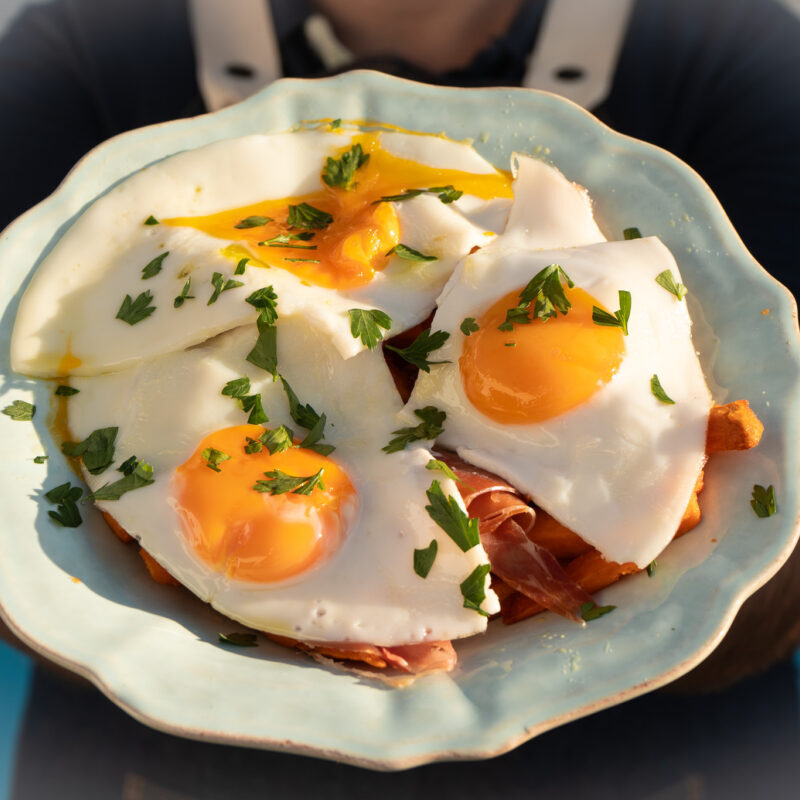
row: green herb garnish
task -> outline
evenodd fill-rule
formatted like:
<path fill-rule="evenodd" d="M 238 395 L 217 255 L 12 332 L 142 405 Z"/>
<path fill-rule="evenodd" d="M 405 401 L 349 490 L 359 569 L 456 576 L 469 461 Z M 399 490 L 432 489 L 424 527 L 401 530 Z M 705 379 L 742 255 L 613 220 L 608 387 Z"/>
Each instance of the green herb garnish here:
<path fill-rule="evenodd" d="M 352 336 L 360 341 L 372 351 L 383 338 L 381 328 L 388 330 L 391 326 L 392 322 L 391 318 L 384 312 L 376 309 L 369 310 L 365 309 L 349 309 L 348 313 L 350 318 L 350 327 Z"/>
<path fill-rule="evenodd" d="M 588 622 L 594 620 L 607 614 L 614 610 L 617 607 L 613 605 L 603 606 L 598 606 L 593 602 L 586 602 L 581 607 L 580 613 L 583 620 Z"/>
<path fill-rule="evenodd" d="M 266 447 L 271 455 L 284 451 L 292 447 L 294 435 L 292 430 L 283 425 L 273 429 L 268 429 L 257 440 L 260 445 Z"/>
<path fill-rule="evenodd" d="M 245 273 L 246 266 L 250 259 L 249 257 L 242 257 L 238 262 L 236 266 L 234 271 L 234 275 L 241 275 Z"/>
<path fill-rule="evenodd" d="M 341 125 L 342 121 L 341 117 L 333 120 L 330 124 L 330 129 L 333 130 L 338 129 Z"/>
<path fill-rule="evenodd" d="M 229 381 L 222 389 L 221 394 L 234 398 L 242 410 L 249 413 L 248 424 L 261 424 L 268 421 L 268 417 L 264 412 L 260 393 L 250 394 L 250 380 L 247 376 Z"/>
<path fill-rule="evenodd" d="M 770 485 L 766 488 L 760 485 L 753 485 L 751 505 L 752 509 L 759 518 L 766 518 L 777 514 L 777 507 L 774 486 Z"/>
<path fill-rule="evenodd" d="M 466 336 L 479 330 L 479 326 L 476 321 L 474 317 L 467 317 L 461 322 L 460 327 L 461 332 Z"/>
<path fill-rule="evenodd" d="M 132 326 L 145 319 L 151 315 L 155 310 L 155 306 L 151 305 L 153 297 L 149 290 L 138 295 L 135 300 L 127 293 L 115 318 Z"/>
<path fill-rule="evenodd" d="M 289 403 L 291 417 L 297 424 L 309 430 L 313 429 L 321 417 L 310 405 L 301 403 L 292 388 L 283 376 L 280 376 L 281 381 Z"/>
<path fill-rule="evenodd" d="M 328 157 L 322 175 L 324 182 L 329 186 L 349 191 L 355 188 L 356 184 L 354 180 L 356 171 L 367 163 L 370 157 L 368 153 L 364 153 L 361 144 L 357 143 L 341 155 L 339 159 Z"/>
<path fill-rule="evenodd" d="M 427 189 L 427 192 L 437 194 L 440 201 L 444 204 L 449 204 L 459 199 L 463 194 L 463 192 L 455 189 L 453 185 L 446 185 L 448 186 L 432 187 Z"/>
<path fill-rule="evenodd" d="M 251 215 L 239 221 L 234 227 L 237 229 L 246 229 L 263 226 L 272 221 L 272 218 L 258 215 Z"/>
<path fill-rule="evenodd" d="M 657 561 L 653 560 L 647 565 L 646 570 L 648 577 L 653 577 L 656 571 L 657 567 Z"/>
<path fill-rule="evenodd" d="M 224 280 L 222 274 L 215 271 L 212 275 L 211 282 L 214 290 L 211 296 L 207 302 L 207 306 L 215 303 L 222 292 L 227 291 L 231 289 L 240 287 L 244 285 L 241 281 L 237 281 L 232 279 Z"/>
<path fill-rule="evenodd" d="M 158 220 L 152 215 L 151 215 L 144 221 L 143 225 L 151 226 L 159 224 L 159 220 Z"/>
<path fill-rule="evenodd" d="M 486 577 L 491 569 L 490 564 L 486 563 L 478 566 L 472 572 L 460 585 L 461 592 L 464 599 L 463 606 L 473 610 L 484 616 L 488 616 L 487 612 L 480 607 L 486 597 L 485 590 L 485 585 Z"/>
<path fill-rule="evenodd" d="M 3 414 L 10 417 L 13 421 L 31 421 L 35 413 L 36 408 L 33 404 L 20 400 L 15 400 L 10 405 L 5 407 L 2 411 Z"/>
<path fill-rule="evenodd" d="M 381 449 L 387 453 L 402 451 L 409 443 L 424 439 L 436 439 L 444 430 L 442 425 L 446 417 L 446 412 L 440 410 L 433 406 L 426 406 L 413 412 L 422 421 L 419 425 L 399 429 L 391 432 L 397 436 Z"/>
<path fill-rule="evenodd" d="M 126 476 L 132 473 L 135 469 L 139 462 L 139 461 L 135 455 L 133 455 L 120 464 L 120 465 L 116 470 Z"/>
<path fill-rule="evenodd" d="M 404 260 L 424 262 L 429 262 L 437 260 L 437 257 L 423 254 L 412 248 L 403 244 L 398 244 L 386 253 L 386 256 L 395 255 Z"/>
<path fill-rule="evenodd" d="M 506 319 L 497 329 L 504 331 L 512 331 L 515 324 L 528 324 L 534 319 L 546 321 L 560 313 L 564 316 L 572 306 L 566 295 L 562 281 L 566 284 L 568 288 L 573 288 L 574 284 L 559 264 L 553 263 L 543 268 L 532 278 L 519 295 L 520 303 L 507 311 Z M 534 304 L 532 316 L 529 316 L 531 303 Z"/>
<path fill-rule="evenodd" d="M 174 298 L 173 305 L 174 308 L 178 308 L 182 306 L 187 299 L 196 299 L 189 293 L 191 286 L 191 277 L 188 277 L 186 282 L 183 287 L 180 294 Z"/>
<path fill-rule="evenodd" d="M 151 260 L 142 270 L 142 281 L 153 277 L 161 271 L 165 258 L 169 255 L 169 251 L 165 251 L 165 252 Z"/>
<path fill-rule="evenodd" d="M 257 289 L 246 298 L 246 302 L 256 308 L 259 312 L 261 319 L 267 324 L 273 324 L 278 317 L 277 306 L 277 295 L 272 286 Z"/>
<path fill-rule="evenodd" d="M 426 469 L 433 471 L 440 471 L 447 477 L 450 479 L 458 482 L 460 480 L 450 467 L 443 461 L 436 459 L 430 459 L 426 465 Z"/>
<path fill-rule="evenodd" d="M 426 506 L 426 510 L 432 519 L 456 544 L 465 553 L 479 543 L 479 522 L 477 518 L 470 518 L 452 495 L 445 495 L 438 481 L 434 480 L 426 493 L 430 504 Z"/>
<path fill-rule="evenodd" d="M 296 244 L 297 241 L 309 241 L 316 235 L 312 232 L 302 232 L 300 233 L 289 233 L 281 234 L 266 240 L 258 242 L 259 247 L 260 246 L 316 250 L 318 245 L 306 245 Z"/>
<path fill-rule="evenodd" d="M 667 269 L 658 274 L 655 279 L 658 284 L 671 293 L 680 301 L 688 292 L 686 286 L 677 282 L 671 270 Z"/>
<path fill-rule="evenodd" d="M 628 325 L 631 309 L 631 296 L 630 292 L 623 290 L 618 291 L 620 305 L 620 309 L 612 314 L 596 306 L 593 306 L 592 320 L 596 324 L 602 326 L 617 327 L 621 328 L 624 335 L 628 335 Z"/>
<path fill-rule="evenodd" d="M 78 527 L 82 521 L 79 511 L 76 505 L 83 493 L 83 489 L 79 486 L 74 487 L 68 482 L 47 492 L 44 496 L 48 501 L 57 505 L 56 511 L 48 510 L 48 516 L 63 527 Z"/>
<path fill-rule="evenodd" d="M 395 352 L 408 362 L 429 374 L 431 364 L 451 363 L 448 361 L 431 361 L 426 358 L 430 353 L 442 347 L 451 334 L 445 331 L 438 331 L 432 332 L 428 328 L 419 334 L 411 345 L 402 349 L 387 344 L 386 348 Z"/>
<path fill-rule="evenodd" d="M 55 395 L 59 396 L 66 397 L 72 396 L 80 392 L 78 389 L 71 387 L 67 385 L 59 385 L 55 391 Z"/>
<path fill-rule="evenodd" d="M 654 374 L 650 380 L 651 393 L 661 402 L 667 404 L 675 404 L 675 401 L 668 396 L 660 383 L 658 376 Z"/>
<path fill-rule="evenodd" d="M 128 492 L 154 483 L 153 475 L 154 469 L 149 463 L 138 461 L 132 470 L 116 481 L 105 485 L 89 496 L 86 500 L 105 501 L 115 501 Z"/>
<path fill-rule="evenodd" d="M 47 461 L 48 457 L 47 455 L 40 455 L 33 458 L 33 462 L 36 464 L 43 464 Z"/>
<path fill-rule="evenodd" d="M 325 469 L 321 468 L 312 476 L 294 476 L 277 469 L 263 473 L 270 480 L 258 480 L 253 487 L 257 492 L 278 495 L 290 492 L 295 494 L 310 495 L 314 488 L 324 489 L 324 485 L 321 480 Z"/>
<path fill-rule="evenodd" d="M 255 345 L 246 357 L 246 360 L 258 367 L 272 374 L 274 379 L 277 374 L 277 328 L 271 323 L 266 321 L 266 316 L 262 313 L 257 320 L 258 337 Z"/>
<path fill-rule="evenodd" d="M 623 230 L 623 234 L 624 240 L 628 240 L 639 239 L 643 237 L 638 227 L 630 227 Z"/>
<path fill-rule="evenodd" d="M 427 548 L 419 549 L 414 549 L 413 562 L 414 572 L 422 578 L 426 578 L 432 567 L 438 551 L 438 543 L 436 539 L 432 539 Z"/>
<path fill-rule="evenodd" d="M 63 442 L 62 447 L 62 452 L 69 457 L 82 457 L 84 465 L 89 472 L 94 475 L 102 473 L 112 462 L 114 458 L 115 441 L 118 430 L 117 426 L 94 430 L 83 442 Z"/>
<path fill-rule="evenodd" d="M 295 263 L 316 263 L 316 264 L 320 263 L 320 259 L 300 258 L 292 258 L 284 257 L 284 261 Z"/>
<path fill-rule="evenodd" d="M 332 223 L 333 219 L 332 215 L 307 203 L 303 202 L 296 205 L 289 205 L 289 211 L 287 219 L 287 224 L 291 227 L 318 230 L 326 228 Z"/>
<path fill-rule="evenodd" d="M 206 466 L 216 472 L 221 472 L 220 465 L 231 458 L 231 456 L 215 448 L 207 448 L 202 451 L 201 455 L 202 459 L 206 462 Z"/>

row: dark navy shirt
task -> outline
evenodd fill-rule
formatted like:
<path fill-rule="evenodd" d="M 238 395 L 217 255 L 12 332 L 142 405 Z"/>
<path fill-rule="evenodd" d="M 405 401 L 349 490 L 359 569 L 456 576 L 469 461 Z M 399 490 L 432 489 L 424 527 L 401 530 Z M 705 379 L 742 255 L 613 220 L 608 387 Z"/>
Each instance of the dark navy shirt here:
<path fill-rule="evenodd" d="M 772 0 L 637 0 L 610 95 L 595 113 L 615 129 L 668 149 L 693 166 L 713 188 L 751 252 L 769 270 L 796 291 L 800 286 L 794 232 L 800 205 L 800 20 Z M 197 83 L 185 0 L 59 0 L 26 10 L 0 43 L 0 144 L 1 160 L 0 227 L 51 192 L 85 151 L 107 138 L 133 128 L 204 111 Z M 525 1 L 508 33 L 480 54 L 469 68 L 444 75 L 430 75 L 393 58 L 360 64 L 418 79 L 452 85 L 519 85 L 527 56 L 536 41 L 544 0 Z M 286 76 L 324 75 L 322 64 L 305 41 L 300 20 L 304 3 L 272 0 Z"/>

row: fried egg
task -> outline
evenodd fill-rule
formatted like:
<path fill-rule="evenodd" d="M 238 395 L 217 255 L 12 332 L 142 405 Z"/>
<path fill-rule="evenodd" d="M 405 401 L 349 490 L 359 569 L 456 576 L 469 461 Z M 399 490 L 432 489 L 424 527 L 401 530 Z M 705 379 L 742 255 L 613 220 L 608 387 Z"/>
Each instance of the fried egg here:
<path fill-rule="evenodd" d="M 412 420 L 413 410 L 432 404 L 448 414 L 439 444 L 455 449 L 464 460 L 499 474 L 528 495 L 542 508 L 612 560 L 645 566 L 672 540 L 705 459 L 705 432 L 711 400 L 691 338 L 691 322 L 685 304 L 655 280 L 666 269 L 680 281 L 677 263 L 656 237 L 554 250 L 510 250 L 499 241 L 467 258 L 455 272 L 440 299 L 431 327 L 451 334 L 445 344 L 431 356 L 441 363 L 420 374 L 401 420 Z M 559 264 L 575 285 L 565 290 L 572 308 L 546 321 L 537 319 L 502 330 L 508 310 L 519 305 L 521 291 L 538 272 L 550 264 Z M 620 289 L 630 293 L 631 308 L 626 335 L 620 327 L 596 325 L 594 308 L 613 316 L 621 307 Z M 654 377 L 673 404 L 657 399 L 653 389 Z"/>
<path fill-rule="evenodd" d="M 510 176 L 499 172 L 468 146 L 438 137 L 388 132 L 307 131 L 227 140 L 175 155 L 137 172 L 94 202 L 76 221 L 41 264 L 22 299 L 12 341 L 13 369 L 32 375 L 88 375 L 122 369 L 156 355 L 184 349 L 256 318 L 257 312 L 243 300 L 253 291 L 271 284 L 281 297 L 284 314 L 303 313 L 326 331 L 343 357 L 355 356 L 364 346 L 350 335 L 348 309 L 379 309 L 390 316 L 392 335 L 420 322 L 434 309 L 435 300 L 459 259 L 475 246 L 484 245 L 504 223 L 511 195 Z M 477 223 L 477 219 L 497 226 L 495 231 Z M 333 176 L 333 187 L 322 175 Z"/>
<path fill-rule="evenodd" d="M 178 580 L 225 615 L 260 630 L 307 641 L 362 642 L 388 646 L 463 637 L 485 630 L 486 616 L 465 606 L 460 585 L 488 559 L 479 544 L 463 552 L 426 512 L 426 493 L 437 475 L 425 468 L 432 457 L 423 447 L 388 456 L 380 450 L 388 439 L 401 404 L 380 350 L 365 351 L 345 361 L 330 341 L 300 316 L 280 316 L 277 326 L 280 371 L 300 400 L 326 416 L 324 443 L 336 446 L 329 454 L 298 446 L 272 453 L 265 447 L 251 454 L 243 449 L 265 430 L 251 423 L 235 398 L 220 393 L 229 381 L 249 377 L 249 392 L 259 394 L 272 429 L 283 424 L 296 430 L 295 443 L 307 433 L 293 422 L 282 383 L 245 361 L 258 331 L 247 324 L 184 352 L 166 354 L 120 373 L 72 379 L 79 393 L 68 399 L 68 424 L 74 438 L 81 441 L 97 428 L 117 426 L 114 466 L 133 455 L 153 465 L 155 482 L 115 499 L 97 502 Z M 321 483 L 306 493 L 271 494 L 253 489 L 277 470 L 292 476 L 313 476 L 321 471 Z M 425 579 L 414 571 L 414 551 L 428 548 L 435 539 L 439 551 Z M 112 467 L 100 475 L 84 475 L 92 491 L 121 477 Z M 499 606 L 484 577 L 482 612 L 495 613 Z M 464 510 L 455 484 L 439 473 L 440 487 Z M 214 450 L 226 456 L 210 467 Z"/>

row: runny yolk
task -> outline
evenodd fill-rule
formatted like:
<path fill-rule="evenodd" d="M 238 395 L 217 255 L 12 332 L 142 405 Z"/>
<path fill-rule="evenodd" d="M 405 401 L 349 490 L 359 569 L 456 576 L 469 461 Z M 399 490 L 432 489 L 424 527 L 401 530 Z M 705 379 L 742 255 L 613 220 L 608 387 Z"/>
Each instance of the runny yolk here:
<path fill-rule="evenodd" d="M 259 453 L 246 454 L 247 436 L 255 440 L 265 429 L 254 425 L 242 425 L 221 430 L 207 436 L 188 460 L 177 469 L 173 481 L 174 505 L 181 519 L 186 540 L 200 558 L 214 569 L 232 578 L 261 583 L 281 581 L 307 570 L 337 549 L 347 532 L 347 525 L 357 505 L 356 492 L 344 470 L 331 459 L 307 449 L 294 447 L 272 456 L 265 447 Z M 279 494 L 260 493 L 253 488 L 259 480 L 269 480 L 263 473 L 278 470 L 293 476 L 311 476 L 321 469 L 323 488 L 314 488 L 310 494 L 283 493 Z M 219 473 L 210 468 L 201 453 L 211 447 L 230 456 L 229 460 L 219 461 Z"/>
<path fill-rule="evenodd" d="M 320 178 L 320 189 L 307 195 L 264 201 L 206 216 L 173 218 L 162 220 L 167 225 L 193 227 L 213 236 L 243 245 L 254 260 L 251 265 L 283 268 L 312 284 L 328 288 L 349 289 L 366 285 L 389 261 L 388 252 L 403 239 L 396 208 L 380 198 L 401 194 L 410 189 L 426 189 L 451 185 L 457 190 L 486 199 L 512 196 L 510 176 L 499 171 L 483 174 L 434 167 L 393 155 L 381 147 L 379 133 L 365 133 L 357 136 L 334 157 L 339 158 L 357 143 L 370 158 L 355 172 L 353 186 L 349 189 L 329 186 Z M 333 221 L 323 228 L 290 227 L 287 221 L 289 206 L 305 203 L 332 216 Z M 235 227 L 249 217 L 267 217 L 271 222 L 247 228 Z M 312 238 L 273 241 L 277 238 L 311 233 Z"/>
<path fill-rule="evenodd" d="M 465 338 L 459 364 L 462 383 L 467 397 L 476 409 L 494 421 L 506 424 L 536 423 L 558 416 L 582 404 L 611 379 L 621 363 L 624 352 L 623 334 L 619 328 L 599 326 L 592 321 L 592 307 L 602 305 L 581 288 L 564 289 L 572 305 L 567 314 L 544 321 L 535 318 L 530 324 L 514 325 L 513 331 L 505 332 L 497 329 L 505 321 L 507 310 L 519 304 L 519 291 L 511 292 L 489 308 L 478 321 L 480 329 Z"/>

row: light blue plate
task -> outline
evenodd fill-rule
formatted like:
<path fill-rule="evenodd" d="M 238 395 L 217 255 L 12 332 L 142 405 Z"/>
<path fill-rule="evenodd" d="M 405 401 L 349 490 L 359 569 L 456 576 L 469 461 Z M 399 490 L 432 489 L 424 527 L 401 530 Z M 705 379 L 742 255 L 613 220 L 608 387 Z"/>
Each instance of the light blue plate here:
<path fill-rule="evenodd" d="M 0 612 L 19 636 L 42 654 L 90 678 L 113 700 L 149 726 L 199 739 L 310 754 L 380 768 L 402 768 L 438 759 L 479 758 L 503 752 L 545 730 L 665 684 L 701 661 L 721 639 L 742 601 L 775 572 L 794 546 L 798 524 L 798 398 L 800 359 L 795 305 L 792 296 L 751 259 L 710 190 L 692 170 L 664 151 L 617 134 L 568 101 L 529 90 L 468 90 L 433 88 L 364 71 L 322 81 L 283 80 L 243 104 L 212 115 L 145 128 L 108 141 L 87 155 L 54 195 L 24 215 L 0 238 L 0 408 L 17 398 L 32 399 L 40 409 L 32 425 L 0 417 L 0 508 Z M 19 297 L 32 271 L 82 209 L 119 180 L 161 157 L 228 137 L 287 130 L 303 120 L 337 118 L 374 120 L 474 141 L 477 149 L 497 165 L 506 166 L 512 150 L 542 155 L 591 191 L 601 226 L 615 239 L 629 225 L 660 236 L 675 254 L 692 297 L 719 343 L 715 356 L 708 337 L 701 346 L 707 370 L 729 399 L 748 398 L 766 427 L 762 444 L 751 452 L 716 455 L 709 464 L 702 502 L 705 521 L 692 533 L 674 543 L 660 559 L 656 576 L 636 575 L 599 594 L 599 602 L 617 604 L 617 610 L 582 629 L 548 614 L 508 627 L 494 622 L 486 635 L 458 645 L 459 665 L 452 675 L 427 677 L 405 690 L 392 689 L 315 665 L 300 654 L 263 642 L 259 648 L 232 651 L 216 644 L 217 632 L 232 625 L 186 593 L 154 584 L 144 573 L 136 553 L 118 543 L 95 512 L 85 508 L 86 524 L 75 530 L 57 528 L 48 518 L 39 493 L 73 477 L 54 445 L 45 420 L 53 385 L 10 374 L 8 344 Z M 756 519 L 748 504 L 753 483 L 775 484 L 780 514 L 765 520 Z M 45 466 L 32 464 L 33 457 L 46 451 L 52 456 Z"/>

